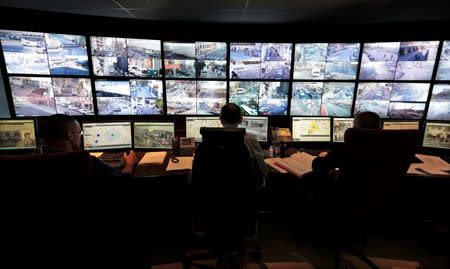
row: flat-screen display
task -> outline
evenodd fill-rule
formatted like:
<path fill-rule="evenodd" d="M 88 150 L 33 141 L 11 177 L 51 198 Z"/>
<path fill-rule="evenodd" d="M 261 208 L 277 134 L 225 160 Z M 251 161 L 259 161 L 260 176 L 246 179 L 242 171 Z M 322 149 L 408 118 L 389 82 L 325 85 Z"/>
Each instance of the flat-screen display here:
<path fill-rule="evenodd" d="M 128 70 L 128 62 L 126 40 L 125 38 L 107 37 L 100 37 L 92 36 L 90 39 L 94 74 L 97 76 L 127 76 L 129 71 Z"/>
<path fill-rule="evenodd" d="M 331 118 L 327 117 L 292 117 L 292 134 L 294 142 L 331 142 Z"/>
<path fill-rule="evenodd" d="M 128 66 L 128 70 L 129 76 L 136 77 L 149 77 L 153 78 L 161 76 L 162 67 L 161 54 L 161 41 L 159 40 L 135 39 L 130 38 L 126 39 L 127 44 Z"/>
<path fill-rule="evenodd" d="M 427 120 L 443 120 L 450 121 L 450 84 L 435 84 L 433 88 L 431 98 L 429 104 L 427 115 Z"/>
<path fill-rule="evenodd" d="M 174 114 L 195 115 L 197 112 L 197 91 L 196 86 L 197 86 L 195 81 L 181 80 L 166 80 L 166 88 L 167 110 L 167 114 Z"/>
<path fill-rule="evenodd" d="M 163 42 L 164 50 L 164 58 L 165 74 L 167 78 L 196 78 L 196 72 L 195 65 L 196 61 L 195 54 L 195 43 L 185 43 L 167 42 Z"/>
<path fill-rule="evenodd" d="M 287 115 L 287 107 L 289 86 L 289 82 L 270 81 L 272 82 L 242 81 L 232 81 L 230 84 L 230 101 L 240 106 L 242 115 L 249 116 L 255 116 L 259 115 L 263 116 L 274 115 Z"/>
<path fill-rule="evenodd" d="M 346 130 L 353 127 L 353 124 L 354 118 L 333 118 L 332 141 L 335 142 L 344 142 L 344 135 Z"/>
<path fill-rule="evenodd" d="M 0 150 L 33 150 L 37 148 L 36 136 L 35 131 L 35 121 L 32 119 L 0 119 Z"/>
<path fill-rule="evenodd" d="M 195 55 L 196 61 L 195 65 L 196 69 L 196 77 L 198 78 L 215 79 L 219 78 L 224 79 L 226 78 L 227 62 L 227 44 L 224 42 L 195 42 Z"/>
<path fill-rule="evenodd" d="M 175 126 L 174 122 L 134 122 L 134 148 L 164 149 L 172 149 L 172 139 L 175 133 Z"/>
<path fill-rule="evenodd" d="M 424 135 L 423 142 L 422 146 L 424 147 L 437 148 L 450 149 L 450 123 L 442 123 L 430 122 L 426 122 Z"/>
<path fill-rule="evenodd" d="M 227 85 L 226 81 L 197 81 L 197 115 L 220 115 L 221 108 L 226 104 Z"/>
<path fill-rule="evenodd" d="M 419 121 L 383 121 L 383 130 L 418 130 L 420 125 Z"/>
<path fill-rule="evenodd" d="M 361 60 L 361 66 L 360 70 L 359 79 L 364 80 L 393 80 L 394 78 L 397 61 L 399 56 L 400 42 L 380 42 L 376 43 L 365 43 Z"/>
<path fill-rule="evenodd" d="M 243 117 L 241 124 L 237 127 L 241 128 L 245 128 L 246 130 L 246 134 L 252 135 L 255 137 L 258 142 L 267 142 L 268 132 L 268 118 L 266 117 L 251 117 L 245 116 L 247 117 Z"/>
<path fill-rule="evenodd" d="M 132 111 L 132 115 L 159 115 L 164 113 L 163 90 L 162 80 L 132 79 L 130 82 L 130 91 Z"/>
<path fill-rule="evenodd" d="M 436 80 L 450 80 L 450 40 L 447 40 L 443 42 L 443 43 L 439 64 L 436 76 Z"/>
<path fill-rule="evenodd" d="M 95 80 L 95 86 L 97 101 L 98 111 L 99 115 L 131 115 L 132 113 L 131 97 L 130 88 L 130 81 L 100 80 Z"/>
<path fill-rule="evenodd" d="M 72 115 L 94 115 L 94 108 L 92 94 L 91 83 L 90 79 L 82 78 L 52 78 L 53 92 L 55 97 L 56 109 L 57 113 L 61 114 Z"/>
<path fill-rule="evenodd" d="M 85 150 L 94 151 L 98 150 L 115 149 L 132 148 L 131 122 L 83 122 L 82 126 L 84 134 L 83 137 L 83 145 Z"/>
<path fill-rule="evenodd" d="M 439 41 L 414 41 L 410 42 L 401 42 L 399 52 L 398 60 L 395 72 L 395 80 L 429 80 L 431 79 L 436 59 L 437 52 L 439 44 Z"/>
<path fill-rule="evenodd" d="M 197 143 L 198 142 L 202 142 L 202 136 L 200 132 L 200 128 L 203 127 L 223 127 L 222 125 L 219 117 L 201 117 L 197 116 L 195 117 L 186 117 L 186 137 L 194 137 Z"/>

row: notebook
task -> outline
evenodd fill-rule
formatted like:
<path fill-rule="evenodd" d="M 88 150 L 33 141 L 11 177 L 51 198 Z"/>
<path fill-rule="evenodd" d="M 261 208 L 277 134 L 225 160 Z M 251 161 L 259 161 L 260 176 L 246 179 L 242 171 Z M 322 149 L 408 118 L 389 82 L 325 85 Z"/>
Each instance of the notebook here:
<path fill-rule="evenodd" d="M 145 166 L 155 166 L 162 165 L 167 155 L 167 152 L 165 151 L 159 151 L 155 152 L 146 152 L 139 162 L 138 165 Z"/>

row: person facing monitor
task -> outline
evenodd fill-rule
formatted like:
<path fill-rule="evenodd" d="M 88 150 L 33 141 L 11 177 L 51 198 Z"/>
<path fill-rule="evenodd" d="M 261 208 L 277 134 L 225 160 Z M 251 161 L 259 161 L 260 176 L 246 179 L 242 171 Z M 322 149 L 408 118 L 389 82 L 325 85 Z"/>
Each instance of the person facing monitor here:
<path fill-rule="evenodd" d="M 262 150 L 258 142 L 254 136 L 250 134 L 246 133 L 244 137 L 244 144 L 248 147 L 250 154 L 251 158 L 255 160 L 257 164 L 257 174 L 263 179 L 262 186 L 266 185 L 265 184 L 265 180 L 268 176 L 268 169 L 265 163 Z M 220 115 L 220 120 L 224 128 L 238 128 L 239 124 L 241 124 L 243 118 L 241 114 L 241 110 L 239 106 L 233 103 L 228 103 L 222 107 Z"/>
<path fill-rule="evenodd" d="M 79 122 L 74 118 L 70 116 L 62 114 L 55 114 L 45 118 L 39 126 L 40 134 L 45 143 L 46 148 L 45 153 L 68 152 L 81 150 L 81 136 L 83 135 L 83 131 L 80 126 Z M 125 167 L 120 172 L 113 168 L 94 156 L 91 156 L 91 162 L 93 175 L 98 176 L 105 176 L 130 175 L 133 173 L 134 166 L 137 161 L 135 153 L 131 150 L 129 154 L 125 153 L 123 157 L 125 162 Z"/>

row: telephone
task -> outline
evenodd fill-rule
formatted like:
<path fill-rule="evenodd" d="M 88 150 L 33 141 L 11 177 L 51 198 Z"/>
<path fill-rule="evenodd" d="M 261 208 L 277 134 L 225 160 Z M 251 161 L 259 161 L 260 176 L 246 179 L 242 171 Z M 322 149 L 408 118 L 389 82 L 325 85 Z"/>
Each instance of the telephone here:
<path fill-rule="evenodd" d="M 196 145 L 195 142 L 195 138 L 193 137 L 180 137 L 174 136 L 172 139 L 172 143 L 173 155 L 176 156 L 192 156 L 195 150 Z"/>

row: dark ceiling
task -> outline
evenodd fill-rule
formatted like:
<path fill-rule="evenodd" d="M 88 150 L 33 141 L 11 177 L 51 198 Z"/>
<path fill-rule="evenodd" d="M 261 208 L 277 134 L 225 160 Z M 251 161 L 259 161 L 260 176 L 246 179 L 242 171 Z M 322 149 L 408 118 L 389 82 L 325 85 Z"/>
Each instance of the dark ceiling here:
<path fill-rule="evenodd" d="M 180 21 L 226 23 L 272 23 L 332 22 L 351 23 L 406 22 L 435 21 L 450 21 L 450 0 L 429 0 L 425 1 L 411 0 L 323 0 L 192 0 L 63 0 L 0 0 L 0 7 L 23 8 L 37 10 L 99 16 L 129 18 L 162 21 Z"/>

